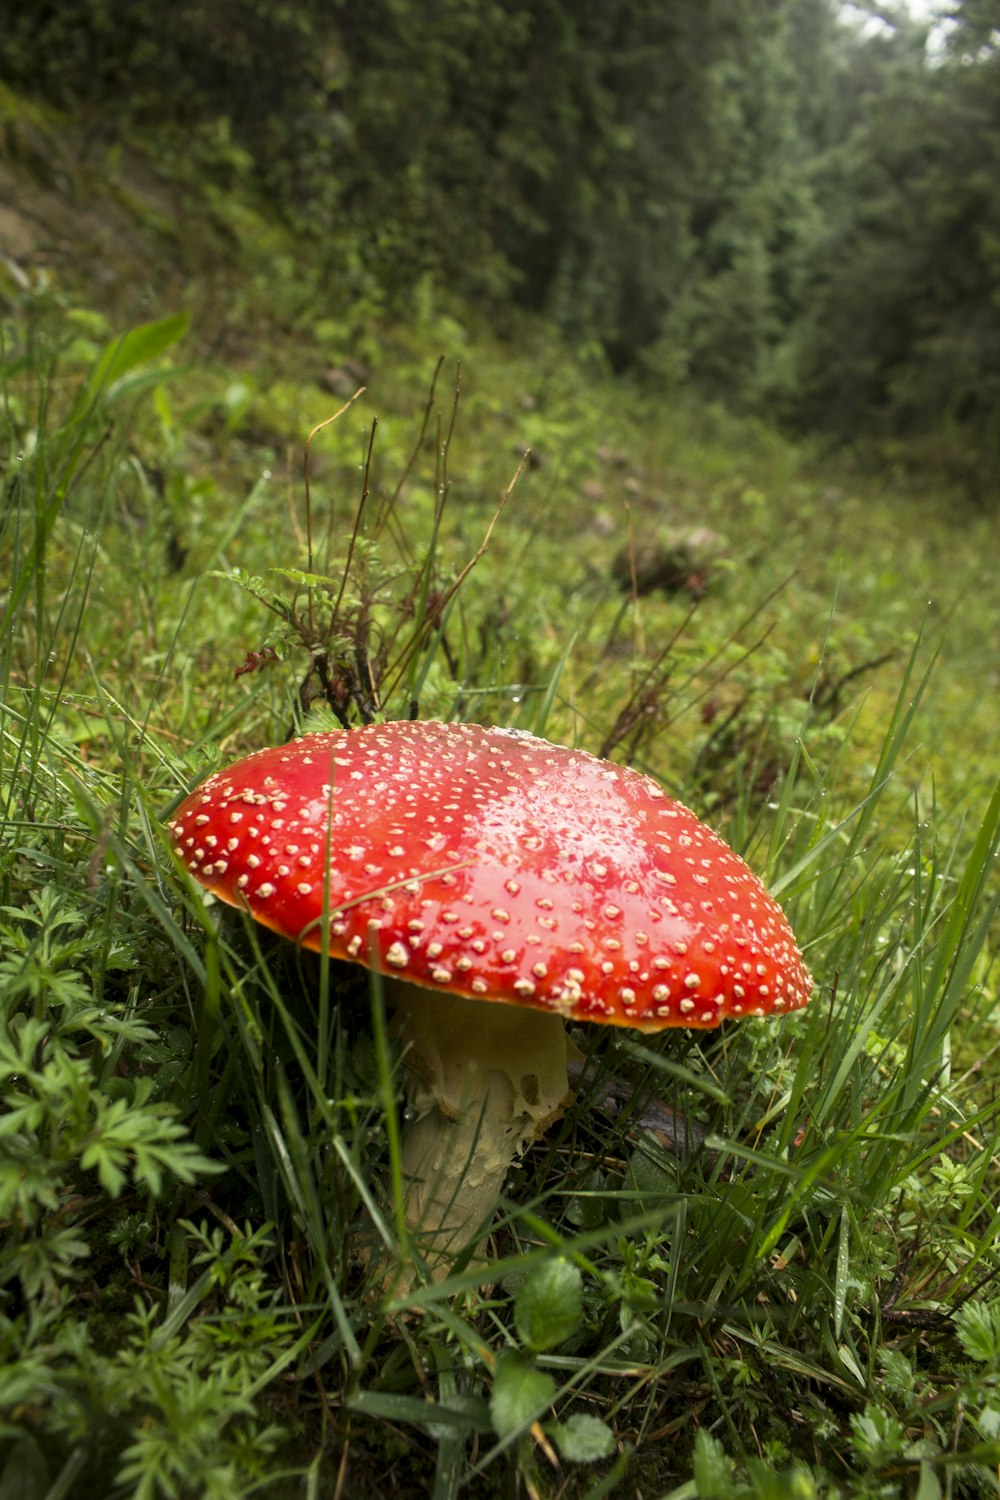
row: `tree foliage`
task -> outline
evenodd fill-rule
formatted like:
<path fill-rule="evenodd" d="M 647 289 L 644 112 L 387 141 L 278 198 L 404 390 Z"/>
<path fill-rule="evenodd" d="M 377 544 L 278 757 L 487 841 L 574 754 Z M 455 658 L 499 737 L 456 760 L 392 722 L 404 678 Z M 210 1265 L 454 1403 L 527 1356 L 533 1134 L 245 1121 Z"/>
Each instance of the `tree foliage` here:
<path fill-rule="evenodd" d="M 105 130 L 182 127 L 188 151 L 211 138 L 217 156 L 246 163 L 282 212 L 323 244 L 333 295 L 378 313 L 397 311 L 423 280 L 502 307 L 510 300 L 548 316 L 574 345 L 600 348 L 615 369 L 640 368 L 655 380 L 843 437 L 938 435 L 947 454 L 973 454 L 980 476 L 1000 468 L 995 412 L 1000 391 L 1000 13 L 999 0 L 955 0 L 949 24 L 929 50 L 927 28 L 900 6 L 841 6 L 825 0 L 623 0 L 588 8 L 560 0 L 372 0 L 362 8 L 345 0 L 223 0 L 211 8 L 186 0 L 167 10 L 149 0 L 48 0 L 28 10 L 0 3 L 0 69 L 17 84 L 94 111 Z"/>
<path fill-rule="evenodd" d="M 813 293 L 803 326 L 797 330 L 803 391 L 798 410 L 805 420 L 843 434 L 869 430 L 912 437 L 934 430 L 950 439 L 956 457 L 972 437 L 971 457 L 988 482 L 1000 471 L 1000 439 L 994 418 L 1000 396 L 1000 209 L 995 186 L 1000 177 L 1000 5 L 982 3 L 959 6 L 946 55 L 932 68 L 918 52 L 885 67 L 879 84 L 863 101 L 856 129 L 825 160 L 820 196 L 830 215 L 826 232 L 817 243 Z"/>

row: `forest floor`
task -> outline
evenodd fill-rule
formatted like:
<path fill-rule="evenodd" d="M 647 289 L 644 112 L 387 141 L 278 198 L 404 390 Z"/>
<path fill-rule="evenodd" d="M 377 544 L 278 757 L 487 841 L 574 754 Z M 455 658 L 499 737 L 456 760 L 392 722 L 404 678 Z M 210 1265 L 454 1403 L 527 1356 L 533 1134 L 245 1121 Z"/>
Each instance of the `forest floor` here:
<path fill-rule="evenodd" d="M 561 349 L 537 322 L 516 318 L 501 338 L 468 307 L 452 308 L 439 290 L 419 288 L 408 320 L 341 305 L 318 265 L 296 261 L 296 242 L 245 189 L 230 196 L 177 154 L 157 159 L 148 142 L 119 143 L 100 122 L 87 128 L 0 94 L 0 286 L 65 303 L 81 332 L 74 353 L 86 357 L 84 310 L 99 316 L 111 333 L 176 311 L 188 313 L 186 398 L 197 407 L 228 400 L 222 483 L 254 482 L 262 466 L 298 470 L 307 434 L 365 377 L 364 409 L 384 422 L 416 421 L 438 356 L 448 383 L 460 361 L 463 392 L 455 486 L 495 497 L 503 490 L 522 447 L 534 451 L 498 545 L 532 534 L 536 558 L 551 558 L 560 590 L 564 547 L 571 538 L 583 580 L 605 571 L 630 548 L 655 576 L 655 560 L 678 545 L 694 576 L 692 589 L 679 574 L 672 592 L 653 588 L 636 627 L 658 637 L 677 628 L 678 609 L 706 602 L 732 631 L 761 607 L 768 644 L 747 678 L 736 672 L 720 699 L 699 675 L 702 723 L 689 723 L 686 704 L 671 709 L 672 728 L 684 717 L 684 753 L 657 767 L 683 778 L 742 693 L 748 701 L 733 725 L 744 753 L 766 717 L 783 713 L 781 673 L 791 697 L 820 699 L 827 719 L 861 716 L 851 738 L 875 743 L 910 643 L 919 632 L 942 658 L 918 722 L 912 783 L 935 787 L 956 810 L 990 786 L 996 741 L 991 694 L 1000 689 L 1000 576 L 984 562 L 995 552 L 997 521 L 934 477 L 880 473 L 859 454 L 820 451 L 698 403 L 662 404 L 653 392 L 610 379 L 592 357 Z M 314 472 L 326 461 L 317 444 Z M 764 606 L 773 587 L 783 597 Z"/>
<path fill-rule="evenodd" d="M 976 1495 L 994 1493 L 998 1446 L 1000 1124 L 987 1064 L 999 1047 L 995 970 L 1000 579 L 997 519 L 955 492 L 778 434 L 755 421 L 613 378 L 594 350 L 566 350 L 539 321 L 453 305 L 444 290 L 422 283 L 403 312 L 344 300 L 322 265 L 238 175 L 185 160 L 182 142 L 125 142 L 0 93 L 0 294 L 7 509 L 0 530 L 0 792 L 3 1131 L 11 1168 L 0 1173 L 4 1249 L 0 1486 L 30 1497 L 320 1494 L 638 1496 Z M 743 849 L 785 903 L 818 983 L 814 1005 L 784 1025 L 594 1045 L 596 1124 L 578 1099 L 555 1136 L 517 1168 L 495 1235 L 500 1268 L 390 1297 L 371 1263 L 371 1234 L 391 1245 L 394 1218 L 371 1186 L 384 1180 L 398 1098 L 379 996 L 299 965 L 212 915 L 170 859 L 161 823 L 180 794 L 214 764 L 333 718 L 339 681 L 320 702 L 316 658 L 336 660 L 348 690 L 366 661 L 385 717 L 460 718 L 520 726 L 648 770 Z M 608 1105 L 623 1089 L 698 1126 L 678 1152 Z M 331 1020 L 328 985 L 346 1000 Z"/>

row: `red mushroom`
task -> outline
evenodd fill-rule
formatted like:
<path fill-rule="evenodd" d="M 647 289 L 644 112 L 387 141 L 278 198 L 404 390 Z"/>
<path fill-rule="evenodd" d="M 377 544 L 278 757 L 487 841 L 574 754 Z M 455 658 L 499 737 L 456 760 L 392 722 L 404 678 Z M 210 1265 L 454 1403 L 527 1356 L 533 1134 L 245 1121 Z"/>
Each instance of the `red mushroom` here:
<path fill-rule="evenodd" d="M 411 1125 L 404 1145 L 410 1223 L 432 1238 L 431 1263 L 475 1241 L 493 1210 L 512 1160 L 563 1111 L 569 1096 L 567 1018 L 654 1031 L 670 1026 L 713 1027 L 725 1018 L 786 1013 L 806 1004 L 811 983 L 787 920 L 758 879 L 724 842 L 644 775 L 520 731 L 461 724 L 396 722 L 310 736 L 254 754 L 211 777 L 182 803 L 170 826 L 177 849 L 192 874 L 216 896 L 306 947 L 319 949 L 327 933 L 330 953 L 384 973 L 412 1072 Z"/>

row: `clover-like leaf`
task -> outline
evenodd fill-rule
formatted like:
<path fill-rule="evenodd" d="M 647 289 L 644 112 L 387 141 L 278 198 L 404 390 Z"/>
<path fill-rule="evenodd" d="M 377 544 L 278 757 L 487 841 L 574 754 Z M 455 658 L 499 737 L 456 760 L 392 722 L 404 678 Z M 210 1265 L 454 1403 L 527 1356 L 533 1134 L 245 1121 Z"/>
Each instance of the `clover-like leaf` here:
<path fill-rule="evenodd" d="M 496 1433 L 502 1439 L 511 1437 L 534 1421 L 554 1399 L 556 1387 L 553 1378 L 519 1353 L 511 1352 L 502 1356 L 497 1363 L 490 1400 L 490 1415 Z"/>
<path fill-rule="evenodd" d="M 568 1418 L 565 1423 L 552 1424 L 548 1429 L 562 1457 L 568 1461 L 585 1463 L 608 1457 L 615 1451 L 615 1437 L 608 1425 L 597 1417 L 584 1413 L 576 1413 Z"/>
<path fill-rule="evenodd" d="M 522 1344 L 533 1352 L 551 1349 L 563 1342 L 577 1330 L 582 1319 L 583 1290 L 582 1277 L 578 1268 L 568 1260 L 560 1257 L 545 1262 L 530 1274 L 517 1293 L 514 1310 L 515 1325 Z"/>

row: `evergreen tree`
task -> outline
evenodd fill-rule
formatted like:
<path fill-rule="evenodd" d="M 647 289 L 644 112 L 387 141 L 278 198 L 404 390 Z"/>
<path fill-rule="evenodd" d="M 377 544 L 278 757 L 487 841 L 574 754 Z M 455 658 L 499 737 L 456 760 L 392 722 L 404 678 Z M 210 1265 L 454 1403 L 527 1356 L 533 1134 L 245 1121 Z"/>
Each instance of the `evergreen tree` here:
<path fill-rule="evenodd" d="M 843 436 L 877 433 L 913 438 L 934 431 L 951 441 L 937 447 L 957 461 L 971 458 L 980 478 L 989 481 L 1000 465 L 1000 432 L 995 416 L 1000 400 L 1000 173 L 1000 5 L 991 0 L 958 6 L 948 54 L 938 66 L 928 66 L 922 53 L 896 56 L 864 103 L 859 126 L 833 159 L 822 198 L 831 226 L 816 248 L 816 270 L 810 312 L 799 331 L 802 418 Z"/>

